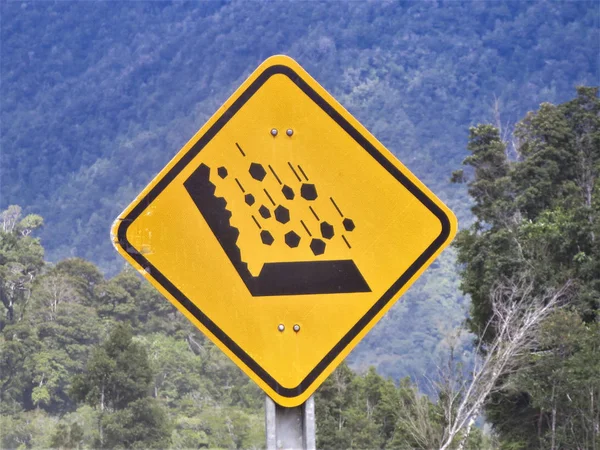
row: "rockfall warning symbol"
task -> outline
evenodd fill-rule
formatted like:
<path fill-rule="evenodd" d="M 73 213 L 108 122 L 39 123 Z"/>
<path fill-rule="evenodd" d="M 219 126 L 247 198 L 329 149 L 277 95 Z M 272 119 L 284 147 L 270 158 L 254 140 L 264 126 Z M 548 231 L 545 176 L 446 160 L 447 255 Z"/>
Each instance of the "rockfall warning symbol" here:
<path fill-rule="evenodd" d="M 254 296 L 290 295 L 365 292 L 371 290 L 352 259 L 329 259 L 327 253 L 335 253 L 335 247 L 341 245 L 351 249 L 350 237 L 355 227 L 353 220 L 345 217 L 333 197 L 319 196 L 314 180 L 310 180 L 302 166 L 286 161 L 278 167 L 276 158 L 268 163 L 252 162 L 240 145 L 235 143 L 239 154 L 228 155 L 224 151 L 222 157 L 230 162 L 228 166 L 210 167 L 203 162 L 184 183 L 185 188 L 250 292 Z M 251 254 L 255 246 L 247 245 L 248 250 L 243 249 L 244 243 L 251 239 L 260 240 L 264 246 L 256 255 Z M 240 198 L 241 211 L 229 210 L 228 194 Z M 236 220 L 235 215 L 250 216 L 257 227 L 235 226 L 236 222 L 243 225 L 243 219 Z M 313 256 L 303 261 L 299 251 L 304 247 L 311 250 Z M 270 260 L 259 267 L 260 263 L 251 265 L 251 261 L 266 257 Z M 245 240 L 240 236 L 245 232 L 250 236 Z"/>
<path fill-rule="evenodd" d="M 111 233 L 117 250 L 279 404 L 293 407 L 303 403 L 453 238 L 457 225 L 453 213 L 292 59 L 278 55 L 265 61 L 242 85 L 117 219 Z"/>

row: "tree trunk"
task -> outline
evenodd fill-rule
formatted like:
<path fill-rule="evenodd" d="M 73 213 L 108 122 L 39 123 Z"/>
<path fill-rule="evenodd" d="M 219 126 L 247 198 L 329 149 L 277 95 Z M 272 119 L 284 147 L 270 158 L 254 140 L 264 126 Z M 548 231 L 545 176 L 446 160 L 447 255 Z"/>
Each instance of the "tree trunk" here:
<path fill-rule="evenodd" d="M 552 430 L 551 439 L 551 450 L 555 450 L 555 442 L 556 434 L 555 436 L 556 428 L 556 412 L 555 391 L 555 387 L 553 384 L 552 393 L 552 419 L 551 426 Z"/>
<path fill-rule="evenodd" d="M 543 409 L 540 409 L 539 413 L 538 424 L 537 429 L 538 427 L 538 441 L 540 445 L 540 450 L 543 450 L 542 446 L 541 448 L 542 441 L 541 436 L 542 438 L 542 427 L 543 423 L 544 411 Z"/>
<path fill-rule="evenodd" d="M 105 388 L 104 383 L 101 388 L 101 389 L 100 408 L 102 412 L 104 411 L 105 403 Z"/>
<path fill-rule="evenodd" d="M 472 428 L 478 415 L 478 410 L 471 418 L 466 428 L 466 430 L 457 448 L 457 450 L 463 450 L 463 449 L 466 444 Z"/>
<path fill-rule="evenodd" d="M 594 413 L 594 389 L 593 386 L 590 390 L 590 411 L 592 423 L 592 450 L 596 450 L 596 446 L 597 438 L 600 434 L 600 429 L 596 415 Z"/>
<path fill-rule="evenodd" d="M 104 410 L 105 408 L 105 388 L 104 384 L 102 384 L 101 391 L 100 406 L 101 412 L 99 418 L 99 431 L 100 447 L 102 448 L 104 447 L 103 436 L 103 426 L 102 422 Z"/>

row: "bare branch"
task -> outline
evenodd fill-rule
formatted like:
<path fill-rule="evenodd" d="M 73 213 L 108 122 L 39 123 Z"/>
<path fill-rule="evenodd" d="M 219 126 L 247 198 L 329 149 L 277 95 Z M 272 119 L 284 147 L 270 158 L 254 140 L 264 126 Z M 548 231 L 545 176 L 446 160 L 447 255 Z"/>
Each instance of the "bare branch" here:
<path fill-rule="evenodd" d="M 489 342 L 481 340 L 476 350 L 476 361 L 469 380 L 463 383 L 452 382 L 442 379 L 440 388 L 447 390 L 451 400 L 444 405 L 446 409 L 447 428 L 444 433 L 444 441 L 441 450 L 447 449 L 460 437 L 459 449 L 463 447 L 473 424 L 479 415 L 486 401 L 491 394 L 502 389 L 501 379 L 515 371 L 524 357 L 537 348 L 537 331 L 540 325 L 552 311 L 559 307 L 568 293 L 571 284 L 570 280 L 558 290 L 551 291 L 539 296 L 534 296 L 532 282 L 524 278 L 515 283 L 509 280 L 496 286 L 492 293 L 492 316 L 486 327 L 495 330 L 496 334 Z M 456 376 L 450 373 L 449 377 Z"/>

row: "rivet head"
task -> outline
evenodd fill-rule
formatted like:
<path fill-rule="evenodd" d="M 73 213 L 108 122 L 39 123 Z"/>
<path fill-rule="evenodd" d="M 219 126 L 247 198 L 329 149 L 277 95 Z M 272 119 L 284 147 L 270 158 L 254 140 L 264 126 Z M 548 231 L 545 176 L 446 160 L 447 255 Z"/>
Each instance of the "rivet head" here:
<path fill-rule="evenodd" d="M 272 128 L 270 132 L 272 136 L 276 136 L 278 134 L 278 130 L 274 128 Z"/>
<path fill-rule="evenodd" d="M 296 333 L 297 332 L 300 330 L 300 326 L 297 324 L 296 323 L 293 327 L 293 329 Z"/>
<path fill-rule="evenodd" d="M 285 330 L 285 326 L 283 324 L 279 324 L 278 326 L 278 330 L 281 332 L 283 332 Z"/>
<path fill-rule="evenodd" d="M 293 130 L 291 129 L 287 129 L 286 133 L 288 137 L 289 136 L 292 136 L 293 134 Z"/>

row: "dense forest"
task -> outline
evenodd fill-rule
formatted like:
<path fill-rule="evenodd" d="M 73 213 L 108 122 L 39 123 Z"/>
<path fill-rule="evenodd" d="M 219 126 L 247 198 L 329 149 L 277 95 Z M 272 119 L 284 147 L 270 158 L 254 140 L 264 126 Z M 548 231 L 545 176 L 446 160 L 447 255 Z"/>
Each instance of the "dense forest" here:
<path fill-rule="evenodd" d="M 0 431 L 2 448 L 197 447 L 259 448 L 264 445 L 262 392 L 114 253 L 108 235 L 111 222 L 263 59 L 278 52 L 292 56 L 456 212 L 462 229 L 454 247 L 445 251 L 317 392 L 318 443 L 321 448 L 438 448 L 448 444 L 465 448 L 600 448 L 599 327 L 600 275 L 598 90 L 589 86 L 600 85 L 600 16 L 596 2 L 440 2 L 245 2 L 236 0 L 201 2 L 0 2 L 0 294 L 4 310 L 0 322 Z M 530 336 L 529 347 L 491 379 L 483 402 L 469 398 L 480 367 L 498 364 L 497 351 L 511 345 L 498 318 L 507 308 L 548 302 L 551 297 L 559 303 Z M 466 422 L 452 436 L 461 416 Z"/>
<path fill-rule="evenodd" d="M 49 262 L 75 256 L 94 262 L 107 275 L 116 275 L 124 264 L 107 239 L 111 222 L 261 61 L 272 54 L 283 53 L 296 59 L 388 148 L 454 210 L 463 226 L 471 223 L 470 201 L 463 186 L 448 184 L 448 173 L 459 167 L 465 153 L 468 126 L 491 121 L 505 134 L 519 118 L 545 101 L 557 104 L 572 97 L 575 85 L 596 85 L 599 75 L 599 20 L 596 2 L 508 1 L 486 2 L 249 2 L 239 1 L 181 2 L 1 2 L 0 6 L 0 167 L 0 210 L 17 203 L 25 212 L 43 215 L 46 225 L 40 232 Z M 451 250 L 442 256 L 350 356 L 352 367 L 364 369 L 374 364 L 380 373 L 398 378 L 407 375 L 418 377 L 435 369 L 435 362 L 447 347 L 445 337 L 461 324 L 468 309 L 468 299 L 461 294 L 454 265 L 455 257 Z"/>
<path fill-rule="evenodd" d="M 468 326 L 481 343 L 481 353 L 489 351 L 491 342 L 502 332 L 503 322 L 490 322 L 497 304 L 530 303 L 540 298 L 547 302 L 549 292 L 561 292 L 561 299 L 554 312 L 543 322 L 531 350 L 515 368 L 498 382 L 501 388 L 487 401 L 486 415 L 507 446 L 512 445 L 522 448 L 597 448 L 600 438 L 600 283 L 600 104 L 597 88 L 580 87 L 574 100 L 558 105 L 545 103 L 517 124 L 514 136 L 517 143 L 512 147 L 501 140 L 498 130 L 489 125 L 472 128 L 468 148 L 471 153 L 464 161 L 470 176 L 468 180 L 469 194 L 474 200 L 473 211 L 477 220 L 470 228 L 462 231 L 457 239 L 458 260 L 462 265 L 462 290 L 470 295 L 472 302 Z M 465 171 L 454 173 L 455 181 L 465 181 Z"/>
<path fill-rule="evenodd" d="M 44 448 L 264 448 L 263 392 L 133 269 L 127 269 L 107 280 L 94 264 L 80 258 L 64 259 L 53 265 L 43 262 L 44 250 L 34 232 L 44 223 L 38 215 L 23 216 L 20 207 L 12 206 L 0 214 L 0 292 L 4 309 L 0 325 L 0 446 L 7 449 Z M 379 375 L 372 369 L 360 376 L 344 364 L 321 386 L 316 397 L 319 448 L 415 447 L 423 445 L 422 437 L 413 435 L 410 425 L 412 417 L 432 416 L 433 437 L 439 440 L 444 426 L 440 405 L 421 393 L 407 377 L 398 384 Z M 469 438 L 470 448 L 477 448 L 486 438 L 477 430 Z"/>
<path fill-rule="evenodd" d="M 597 88 L 580 87 L 576 99 L 556 106 L 546 103 L 517 124 L 512 152 L 493 125 L 480 125 L 470 129 L 466 170 L 453 173 L 454 182 L 465 182 L 474 201 L 475 223 L 460 233 L 456 242 L 463 290 L 473 298 L 467 325 L 478 341 L 472 363 L 466 365 L 454 341 L 436 374 L 428 373 L 429 397 L 409 377 L 396 381 L 382 377 L 372 368 L 359 375 L 343 363 L 316 392 L 317 438 L 318 448 L 509 448 L 594 449 L 600 444 L 600 277 L 600 101 Z M 258 448 L 264 445 L 261 391 L 131 268 L 107 280 L 94 264 L 77 257 L 46 264 L 40 239 L 34 236 L 44 221 L 39 215 L 23 215 L 20 207 L 12 205 L 0 214 L 0 296 L 5 310 L 0 322 L 0 411 L 3 448 L 198 448 L 203 447 Z M 491 436 L 472 425 L 483 417 L 493 426 Z M 546 311 L 542 319 L 535 319 L 536 311 Z"/>

